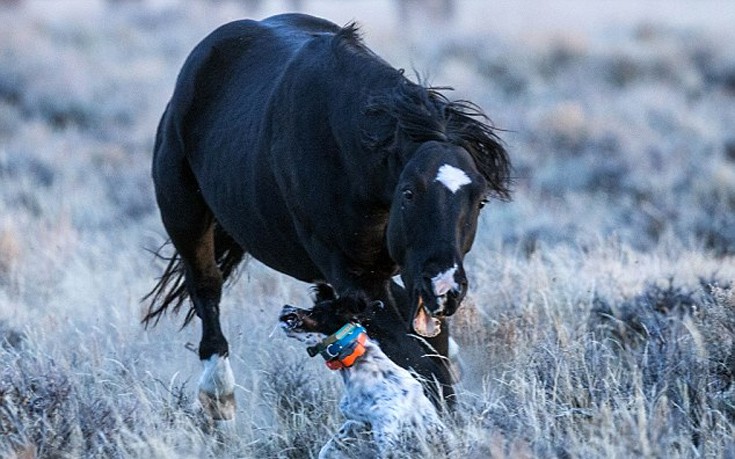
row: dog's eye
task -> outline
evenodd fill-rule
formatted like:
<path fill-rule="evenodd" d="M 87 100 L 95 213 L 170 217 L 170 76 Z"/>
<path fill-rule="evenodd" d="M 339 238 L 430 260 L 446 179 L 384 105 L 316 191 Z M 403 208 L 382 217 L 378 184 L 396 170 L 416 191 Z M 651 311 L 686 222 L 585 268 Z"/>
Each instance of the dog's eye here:
<path fill-rule="evenodd" d="M 479 208 L 482 209 L 487 204 L 489 200 L 486 198 L 485 198 L 481 200 L 479 204 Z"/>
<path fill-rule="evenodd" d="M 413 191 L 409 189 L 405 189 L 404 191 L 403 189 L 403 197 L 406 201 L 410 201 L 413 200 L 414 195 Z"/>

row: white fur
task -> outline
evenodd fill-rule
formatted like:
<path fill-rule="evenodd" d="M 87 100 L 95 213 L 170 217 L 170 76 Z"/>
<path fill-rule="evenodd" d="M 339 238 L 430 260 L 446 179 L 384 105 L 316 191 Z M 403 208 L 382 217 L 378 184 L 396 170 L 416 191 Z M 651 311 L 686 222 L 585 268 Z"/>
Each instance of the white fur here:
<path fill-rule="evenodd" d="M 452 193 L 456 193 L 462 186 L 469 184 L 472 181 L 464 171 L 456 167 L 444 163 L 439 169 L 435 180 L 438 181 L 447 187 Z"/>
<path fill-rule="evenodd" d="M 456 263 L 453 267 L 443 272 L 438 274 L 432 278 L 432 283 L 435 295 L 438 296 L 442 296 L 451 290 L 458 290 L 458 286 L 454 279 L 454 275 L 457 269 Z"/>
<path fill-rule="evenodd" d="M 340 409 L 348 420 L 337 435 L 320 450 L 319 458 L 323 459 L 335 457 L 340 457 L 339 445 L 359 431 L 360 425 L 365 429 L 370 429 L 380 457 L 391 457 L 397 453 L 400 458 L 405 450 L 411 458 L 410 449 L 415 453 L 425 453 L 428 445 L 440 449 L 448 447 L 448 434 L 434 406 L 424 393 L 422 386 L 407 370 L 398 366 L 387 357 L 375 342 L 368 339 L 365 345 L 367 351 L 352 367 L 340 370 L 345 384 L 345 392 L 340 403 Z"/>
<path fill-rule="evenodd" d="M 229 357 L 222 357 L 216 354 L 207 359 L 203 360 L 204 370 L 199 381 L 199 390 L 213 396 L 219 397 L 223 395 L 228 395 L 234 393 L 235 379 L 229 361 Z"/>

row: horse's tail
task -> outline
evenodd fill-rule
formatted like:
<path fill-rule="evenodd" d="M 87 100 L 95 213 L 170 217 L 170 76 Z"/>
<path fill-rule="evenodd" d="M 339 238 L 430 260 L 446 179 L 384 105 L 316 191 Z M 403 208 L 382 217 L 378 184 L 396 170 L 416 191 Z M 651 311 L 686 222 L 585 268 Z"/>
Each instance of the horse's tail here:
<path fill-rule="evenodd" d="M 177 250 L 170 256 L 163 255 L 161 252 L 166 245 L 170 244 L 170 239 L 160 248 L 154 252 L 155 256 L 168 262 L 163 274 L 150 292 L 143 297 L 142 301 L 149 301 L 148 310 L 142 321 L 146 328 L 150 325 L 155 326 L 166 311 L 171 307 L 174 313 L 178 313 L 182 305 L 189 296 L 185 283 L 185 266 Z M 244 258 L 245 252 L 239 244 L 215 222 L 214 240 L 215 244 L 215 258 L 223 279 L 227 280 L 236 272 L 236 268 Z M 189 324 L 196 314 L 193 305 L 187 312 L 182 328 Z"/>

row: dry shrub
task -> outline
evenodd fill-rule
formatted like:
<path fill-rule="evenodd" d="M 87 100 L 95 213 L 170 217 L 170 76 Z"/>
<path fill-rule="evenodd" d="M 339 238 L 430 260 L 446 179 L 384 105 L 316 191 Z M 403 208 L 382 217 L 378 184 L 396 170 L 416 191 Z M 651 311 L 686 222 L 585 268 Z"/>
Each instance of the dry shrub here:
<path fill-rule="evenodd" d="M 6 454 L 16 449 L 26 451 L 30 444 L 42 456 L 57 454 L 55 452 L 73 449 L 73 439 L 74 431 L 69 410 L 73 387 L 66 373 L 52 364 L 43 369 L 32 367 L 39 362 L 25 360 L 15 354 L 13 366 L 5 367 L 0 375 L 0 398 L 2 402 L 0 414 L 0 433 L 8 442 Z M 11 357 L 6 354 L 5 358 Z"/>
<path fill-rule="evenodd" d="M 176 397 L 174 392 L 167 398 L 148 390 L 161 414 L 152 415 L 150 401 L 143 397 L 139 383 L 131 373 L 114 364 L 109 371 L 98 368 L 90 368 L 86 363 L 62 360 L 58 361 L 30 345 L 20 350 L 0 348 L 0 359 L 7 364 L 0 368 L 0 441 L 0 457 L 60 457 L 121 458 L 136 457 L 132 450 L 145 451 L 161 447 L 166 437 L 156 438 L 151 437 L 161 428 L 190 434 L 176 437 L 173 441 L 193 451 L 199 430 L 188 399 L 182 396 Z"/>
<path fill-rule="evenodd" d="M 0 320 L 0 348 L 15 349 L 19 350 L 21 347 L 25 338 L 24 333 L 9 325 L 7 321 L 3 320 Z"/>
<path fill-rule="evenodd" d="M 474 297 L 469 296 L 463 301 L 462 305 L 451 319 L 452 336 L 460 345 L 469 347 L 486 346 L 496 347 L 500 350 L 515 347 L 522 338 L 524 318 L 505 312 L 499 312 L 495 318 L 491 318 L 485 313 L 480 310 Z"/>
<path fill-rule="evenodd" d="M 572 101 L 564 101 L 554 106 L 544 115 L 539 124 L 542 135 L 548 136 L 555 145 L 560 151 L 579 152 L 583 149 L 591 134 L 589 116 L 585 111 L 584 107 L 578 102 Z"/>
<path fill-rule="evenodd" d="M 470 296 L 466 297 L 457 311 L 451 319 L 451 327 L 452 337 L 462 346 L 475 345 L 488 342 L 487 338 L 488 326 L 485 319 L 478 309 L 474 298 Z"/>
<path fill-rule="evenodd" d="M 295 356 L 274 352 L 273 361 L 279 361 L 278 371 L 270 370 L 266 372 L 263 386 L 260 395 L 261 400 L 274 410 L 275 420 L 278 426 L 277 436 L 255 446 L 254 453 L 256 457 L 269 457 L 300 458 L 312 456 L 339 428 L 343 421 L 334 409 L 342 389 L 342 382 L 337 380 L 326 367 L 317 368 L 321 374 L 313 368 L 303 356 Z"/>
<path fill-rule="evenodd" d="M 735 380 L 735 311 L 732 307 L 732 291 L 730 287 L 719 287 L 714 281 L 701 281 L 701 287 L 694 289 L 676 285 L 671 279 L 667 285 L 649 284 L 639 295 L 616 304 L 597 298 L 590 321 L 590 327 L 597 340 L 607 345 L 618 356 L 620 368 L 626 373 L 639 375 L 640 381 L 620 384 L 621 393 L 632 397 L 638 394 L 644 398 L 646 405 L 654 406 L 663 396 L 676 409 L 667 414 L 664 424 L 680 432 L 687 432 L 695 447 L 704 447 L 710 441 L 721 446 L 721 429 L 712 429 L 721 425 L 722 416 L 735 421 L 733 384 Z"/>

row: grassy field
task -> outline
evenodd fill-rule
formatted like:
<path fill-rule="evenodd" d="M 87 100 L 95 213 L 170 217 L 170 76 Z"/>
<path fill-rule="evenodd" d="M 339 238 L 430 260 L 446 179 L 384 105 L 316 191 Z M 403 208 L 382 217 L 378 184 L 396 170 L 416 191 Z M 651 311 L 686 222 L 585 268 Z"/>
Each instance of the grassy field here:
<path fill-rule="evenodd" d="M 463 350 L 464 372 L 457 415 L 450 423 L 459 440 L 458 458 L 735 457 L 735 27 L 735 3 L 726 1 L 626 0 L 615 2 L 496 2 L 459 0 L 455 17 L 442 19 L 422 14 L 401 20 L 389 0 L 305 0 L 304 9 L 337 22 L 360 21 L 367 43 L 396 66 L 416 71 L 437 86 L 455 86 L 454 97 L 477 101 L 501 129 L 515 166 L 514 202 L 489 204 L 483 214 L 478 239 L 467 261 L 471 295 L 450 325 Z M 221 309 L 237 382 L 237 421 L 224 425 L 207 424 L 193 403 L 201 365 L 189 348 L 199 342 L 199 326 L 179 330 L 181 318 L 168 318 L 154 329 L 142 329 L 143 297 L 163 267 L 146 249 L 158 249 L 166 240 L 155 206 L 149 172 L 153 135 L 183 59 L 197 42 L 220 23 L 245 16 L 262 17 L 287 9 L 289 2 L 262 2 L 258 8 L 234 1 L 148 0 L 122 2 L 28 0 L 0 7 L 0 458 L 314 457 L 342 421 L 336 405 L 342 389 L 338 377 L 273 328 L 282 304 L 308 304 L 308 287 L 251 261 L 226 292 Z"/>

